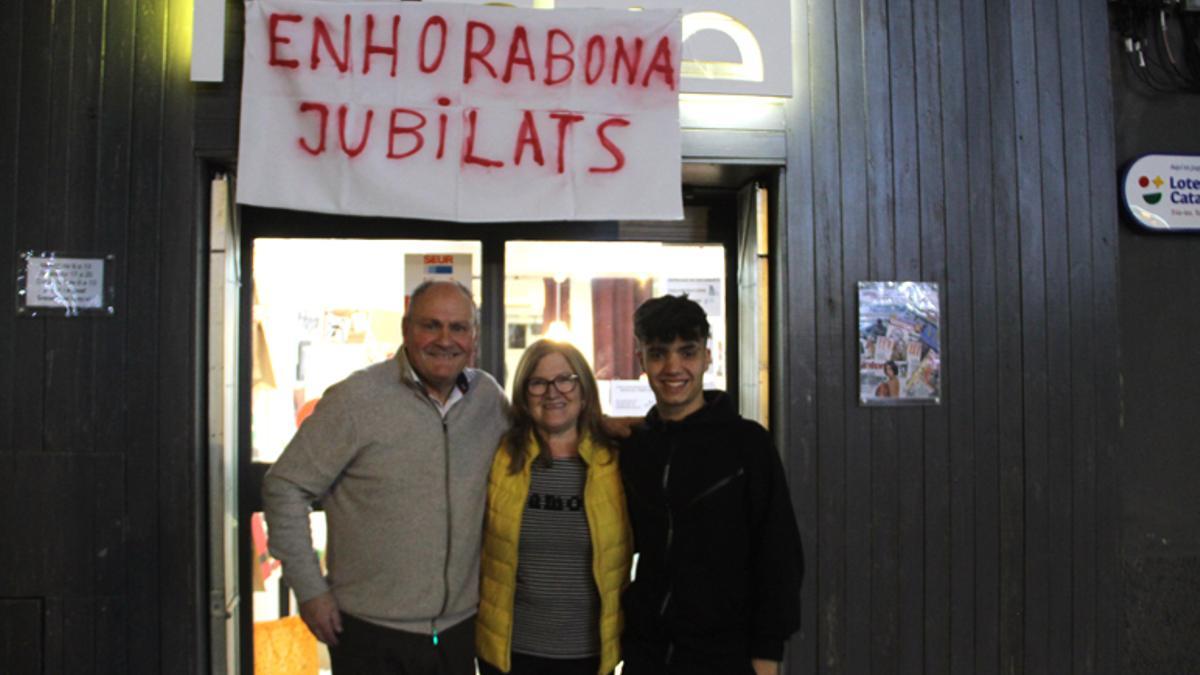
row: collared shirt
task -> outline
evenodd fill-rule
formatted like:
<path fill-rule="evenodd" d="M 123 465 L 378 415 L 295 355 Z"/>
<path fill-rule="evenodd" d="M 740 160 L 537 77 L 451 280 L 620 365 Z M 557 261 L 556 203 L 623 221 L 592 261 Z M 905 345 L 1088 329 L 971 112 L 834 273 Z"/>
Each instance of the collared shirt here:
<path fill-rule="evenodd" d="M 454 386 L 451 390 L 444 403 L 429 393 L 429 389 L 424 383 L 408 359 L 406 350 L 402 346 L 400 353 L 406 366 L 406 370 L 411 374 L 412 379 L 426 394 L 430 400 L 438 410 L 441 416 L 445 418 L 449 411 L 457 401 L 460 401 L 478 376 L 478 371 L 468 368 L 459 373 Z"/>

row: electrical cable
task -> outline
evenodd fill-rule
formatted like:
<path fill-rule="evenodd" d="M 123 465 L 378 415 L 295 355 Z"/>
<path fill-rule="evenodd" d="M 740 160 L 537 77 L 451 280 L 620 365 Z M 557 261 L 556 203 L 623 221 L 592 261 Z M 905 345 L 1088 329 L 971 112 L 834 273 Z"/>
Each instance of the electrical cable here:
<path fill-rule="evenodd" d="M 1183 9 L 1180 0 L 1109 0 L 1111 28 L 1124 40 L 1125 62 L 1131 73 L 1144 87 L 1158 94 L 1185 93 L 1200 94 L 1200 15 Z"/>
<path fill-rule="evenodd" d="M 1161 45 L 1171 66 L 1170 70 L 1179 82 L 1183 83 L 1185 88 L 1196 91 L 1200 91 L 1200 78 L 1193 74 L 1189 66 L 1176 60 L 1173 53 L 1171 42 L 1171 32 L 1168 27 L 1167 16 L 1167 10 L 1160 10 Z M 1173 21 L 1172 25 L 1182 23 L 1179 21 Z M 1182 18 L 1177 14 L 1176 19 Z"/>

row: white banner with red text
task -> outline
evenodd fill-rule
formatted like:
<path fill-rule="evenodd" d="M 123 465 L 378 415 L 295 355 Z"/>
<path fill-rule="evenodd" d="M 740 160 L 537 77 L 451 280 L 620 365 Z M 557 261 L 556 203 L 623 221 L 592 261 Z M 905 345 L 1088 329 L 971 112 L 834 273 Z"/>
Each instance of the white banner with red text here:
<path fill-rule="evenodd" d="M 252 0 L 246 4 L 246 27 L 238 176 L 239 203 L 316 212 L 476 222 L 682 218 L 679 115 L 680 17 L 679 11 L 541 10 L 437 3 Z"/>

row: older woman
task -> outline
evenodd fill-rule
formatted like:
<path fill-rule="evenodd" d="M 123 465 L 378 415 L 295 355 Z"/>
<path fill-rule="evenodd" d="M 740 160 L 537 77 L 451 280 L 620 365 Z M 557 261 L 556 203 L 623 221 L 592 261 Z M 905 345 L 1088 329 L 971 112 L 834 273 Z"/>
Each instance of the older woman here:
<path fill-rule="evenodd" d="M 602 675 L 612 672 L 619 660 L 620 592 L 628 581 L 632 546 L 624 496 L 613 446 L 601 428 L 601 413 L 595 377 L 582 355 L 570 344 L 541 340 L 528 347 L 517 368 L 512 391 L 513 426 L 497 450 L 489 480 L 476 643 L 481 674 L 510 673 L 514 675 Z"/>

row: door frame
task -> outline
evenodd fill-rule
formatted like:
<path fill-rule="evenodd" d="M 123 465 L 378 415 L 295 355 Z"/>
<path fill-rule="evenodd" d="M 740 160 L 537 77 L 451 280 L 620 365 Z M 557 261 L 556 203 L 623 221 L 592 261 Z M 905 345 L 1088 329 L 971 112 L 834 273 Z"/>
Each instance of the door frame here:
<path fill-rule="evenodd" d="M 260 487 L 269 464 L 251 462 L 251 410 L 253 271 L 254 239 L 270 237 L 311 238 L 460 240 L 481 242 L 480 367 L 504 380 L 504 322 L 505 244 L 509 241 L 665 241 L 673 243 L 721 244 L 725 250 L 726 278 L 727 389 L 736 397 L 737 371 L 737 236 L 736 191 L 708 188 L 685 191 L 685 204 L 709 210 L 705 226 L 686 220 L 679 223 L 636 222 L 632 221 L 457 223 L 384 218 L 366 218 L 241 206 L 237 214 L 241 287 L 238 317 L 236 388 L 237 410 L 237 485 L 239 548 L 236 557 L 241 599 L 237 616 L 241 672 L 253 673 L 253 615 L 251 533 L 248 525 L 251 514 L 262 510 Z M 658 233 L 659 238 L 648 238 L 647 233 Z"/>

